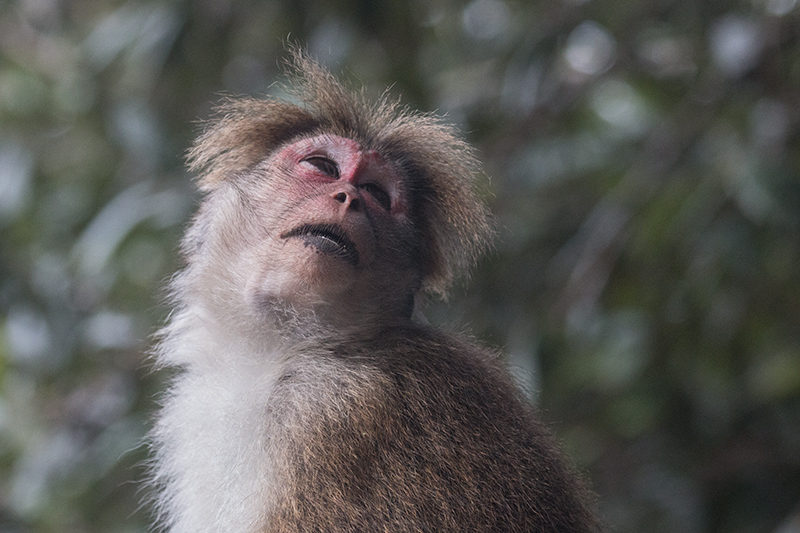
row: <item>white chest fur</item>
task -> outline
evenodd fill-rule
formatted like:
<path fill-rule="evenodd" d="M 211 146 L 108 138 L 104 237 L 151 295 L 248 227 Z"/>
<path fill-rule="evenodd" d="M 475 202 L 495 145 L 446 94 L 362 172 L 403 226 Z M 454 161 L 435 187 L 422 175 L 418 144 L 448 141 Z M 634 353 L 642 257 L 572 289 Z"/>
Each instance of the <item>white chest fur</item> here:
<path fill-rule="evenodd" d="M 274 501 L 277 446 L 272 442 L 265 423 L 268 402 L 281 366 L 275 359 L 264 354 L 247 354 L 246 348 L 232 343 L 222 347 L 219 343 L 206 343 L 201 353 L 190 354 L 195 363 L 176 378 L 168 394 L 153 433 L 153 439 L 157 452 L 154 472 L 155 482 L 162 490 L 157 506 L 170 533 L 227 532 L 241 533 L 260 530 L 269 511 L 269 502 Z M 185 339 L 178 344 L 174 335 L 164 346 L 198 347 L 202 344 Z M 162 358 L 174 362 L 189 358 L 189 354 L 162 353 Z"/>

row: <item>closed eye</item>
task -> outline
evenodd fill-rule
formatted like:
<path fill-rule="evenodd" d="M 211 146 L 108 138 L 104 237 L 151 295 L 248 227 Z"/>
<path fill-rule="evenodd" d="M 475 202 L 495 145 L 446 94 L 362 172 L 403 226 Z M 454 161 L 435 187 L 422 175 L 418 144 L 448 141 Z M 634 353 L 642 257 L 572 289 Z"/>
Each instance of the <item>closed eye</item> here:
<path fill-rule="evenodd" d="M 332 160 L 323 156 L 311 156 L 302 160 L 310 164 L 326 175 L 339 180 L 340 174 L 338 165 Z"/>
<path fill-rule="evenodd" d="M 365 191 L 376 200 L 379 205 L 388 211 L 391 209 L 391 197 L 382 187 L 374 183 L 365 183 L 358 186 Z"/>

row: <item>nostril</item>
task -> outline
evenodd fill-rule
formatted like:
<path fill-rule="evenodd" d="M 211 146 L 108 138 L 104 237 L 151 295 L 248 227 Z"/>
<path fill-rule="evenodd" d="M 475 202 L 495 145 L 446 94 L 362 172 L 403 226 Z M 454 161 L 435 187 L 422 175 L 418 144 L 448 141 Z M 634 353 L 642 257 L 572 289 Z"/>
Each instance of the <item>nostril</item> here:
<path fill-rule="evenodd" d="M 340 191 L 332 196 L 334 200 L 340 203 L 345 205 L 347 209 L 358 210 L 360 207 L 360 200 L 357 196 L 349 194 L 343 191 Z"/>

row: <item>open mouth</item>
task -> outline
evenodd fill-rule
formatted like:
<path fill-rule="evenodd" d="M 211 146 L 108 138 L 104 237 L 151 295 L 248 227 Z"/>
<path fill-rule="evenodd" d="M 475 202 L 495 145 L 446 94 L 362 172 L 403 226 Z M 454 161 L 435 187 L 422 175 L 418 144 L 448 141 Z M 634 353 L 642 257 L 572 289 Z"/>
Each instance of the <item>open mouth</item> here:
<path fill-rule="evenodd" d="M 358 251 L 354 243 L 349 239 L 344 231 L 340 226 L 333 224 L 307 224 L 299 226 L 280 235 L 280 238 L 285 239 L 294 237 L 299 238 L 303 241 L 305 246 L 312 246 L 319 252 L 338 257 L 348 262 L 353 266 L 357 266 L 359 259 Z"/>

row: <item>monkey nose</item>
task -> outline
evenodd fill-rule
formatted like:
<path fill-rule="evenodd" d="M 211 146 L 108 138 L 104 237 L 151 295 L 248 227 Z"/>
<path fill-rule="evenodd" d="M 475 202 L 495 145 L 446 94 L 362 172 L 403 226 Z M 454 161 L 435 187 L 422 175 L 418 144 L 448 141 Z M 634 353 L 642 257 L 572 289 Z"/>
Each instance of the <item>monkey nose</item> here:
<path fill-rule="evenodd" d="M 333 195 L 334 200 L 342 204 L 347 208 L 355 210 L 358 210 L 360 206 L 360 202 L 358 198 L 354 194 L 345 192 L 343 191 L 339 191 Z"/>

